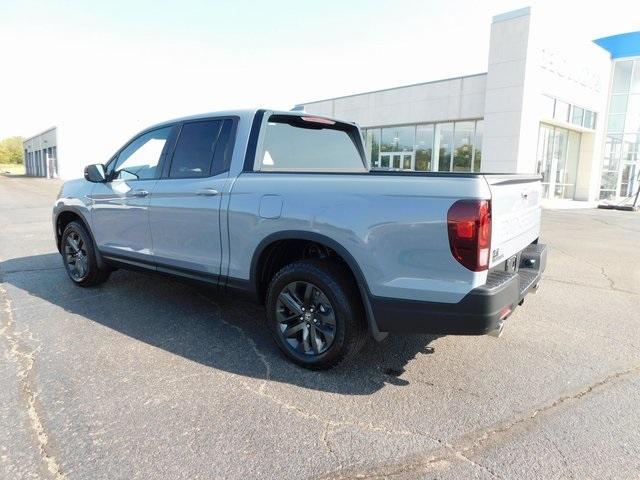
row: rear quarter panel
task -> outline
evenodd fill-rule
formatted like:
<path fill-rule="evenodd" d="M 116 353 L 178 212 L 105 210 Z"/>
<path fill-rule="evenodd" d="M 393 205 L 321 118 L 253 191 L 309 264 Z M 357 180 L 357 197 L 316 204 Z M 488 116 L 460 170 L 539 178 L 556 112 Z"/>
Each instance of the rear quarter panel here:
<path fill-rule="evenodd" d="M 368 290 L 375 296 L 453 303 L 457 302 L 473 288 L 486 282 L 486 272 L 471 272 L 458 263 L 451 255 L 446 224 L 447 212 L 452 203 L 461 198 L 491 198 L 488 186 L 482 177 L 379 176 L 367 174 L 271 173 L 243 173 L 236 180 L 230 193 L 228 216 L 230 258 L 228 277 L 249 280 L 252 257 L 260 242 L 269 235 L 286 230 L 313 232 L 333 239 L 348 251 L 362 271 Z M 281 208 L 274 209 L 274 197 L 281 199 Z M 265 215 L 265 200 L 269 206 Z"/>

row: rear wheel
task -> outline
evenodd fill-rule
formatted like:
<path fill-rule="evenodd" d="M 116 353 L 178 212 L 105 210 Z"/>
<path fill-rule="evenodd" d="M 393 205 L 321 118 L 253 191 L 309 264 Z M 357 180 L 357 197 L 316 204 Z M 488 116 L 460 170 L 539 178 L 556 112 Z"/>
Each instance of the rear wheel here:
<path fill-rule="evenodd" d="M 70 279 L 79 286 L 86 287 L 94 286 L 106 282 L 112 270 L 106 266 L 102 268 L 98 267 L 95 249 L 91 236 L 82 224 L 74 221 L 69 223 L 65 228 L 61 238 L 61 250 L 65 268 Z"/>
<path fill-rule="evenodd" d="M 313 259 L 292 263 L 282 268 L 271 281 L 267 295 L 267 315 L 268 325 L 277 344 L 286 356 L 294 362 L 304 367 L 312 369 L 328 369 L 353 356 L 359 351 L 366 339 L 366 326 L 358 291 L 345 267 L 336 262 L 328 260 Z"/>

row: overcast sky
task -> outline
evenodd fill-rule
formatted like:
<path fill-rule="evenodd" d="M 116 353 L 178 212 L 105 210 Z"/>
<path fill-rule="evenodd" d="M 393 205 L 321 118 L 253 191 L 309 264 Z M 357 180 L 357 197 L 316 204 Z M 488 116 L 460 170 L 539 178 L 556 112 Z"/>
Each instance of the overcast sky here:
<path fill-rule="evenodd" d="M 80 113 L 89 125 L 97 116 L 114 120 L 123 115 L 143 125 L 177 116 L 229 108 L 258 106 L 289 109 L 296 103 L 448 77 L 486 71 L 490 23 L 493 15 L 530 5 L 557 23 L 557 30 L 568 37 L 585 40 L 640 29 L 640 2 L 636 0 L 578 1 L 441 0 L 425 1 L 336 0 L 210 1 L 45 1 L 41 2 L 0 0 L 0 138 L 10 135 L 29 136 Z"/>

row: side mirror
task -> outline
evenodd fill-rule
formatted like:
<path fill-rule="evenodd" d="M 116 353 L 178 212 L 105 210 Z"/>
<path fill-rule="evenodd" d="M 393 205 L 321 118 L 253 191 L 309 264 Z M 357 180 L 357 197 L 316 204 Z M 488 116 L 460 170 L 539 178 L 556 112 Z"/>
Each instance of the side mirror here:
<path fill-rule="evenodd" d="M 103 164 L 92 164 L 85 167 L 84 173 L 84 177 L 87 181 L 95 183 L 101 183 L 106 182 L 106 177 L 105 168 Z"/>

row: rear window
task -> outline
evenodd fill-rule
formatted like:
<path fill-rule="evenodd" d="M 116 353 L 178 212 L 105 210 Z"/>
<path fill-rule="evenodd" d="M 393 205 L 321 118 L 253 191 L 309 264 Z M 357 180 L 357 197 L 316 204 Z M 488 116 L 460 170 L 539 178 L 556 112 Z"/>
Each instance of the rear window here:
<path fill-rule="evenodd" d="M 272 115 L 266 124 L 265 135 L 260 163 L 260 169 L 266 171 L 338 171 L 361 172 L 366 171 L 360 149 L 360 135 L 358 129 L 352 125 L 327 120 L 314 117 L 303 117 L 284 115 Z"/>

